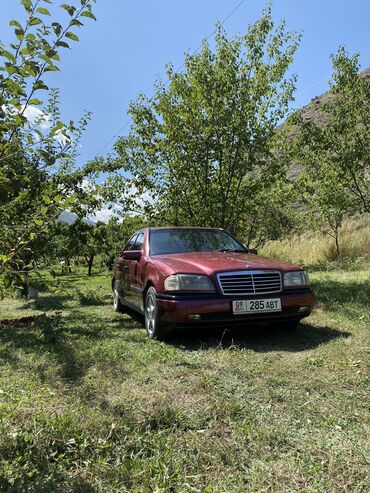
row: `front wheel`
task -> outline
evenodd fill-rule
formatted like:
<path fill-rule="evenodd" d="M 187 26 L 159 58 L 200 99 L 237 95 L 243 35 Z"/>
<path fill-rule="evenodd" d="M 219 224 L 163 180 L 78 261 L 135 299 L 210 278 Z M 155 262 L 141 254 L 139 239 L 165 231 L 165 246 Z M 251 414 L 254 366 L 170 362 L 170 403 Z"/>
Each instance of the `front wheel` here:
<path fill-rule="evenodd" d="M 161 323 L 158 311 L 158 307 L 155 288 L 151 286 L 148 290 L 145 297 L 144 312 L 145 322 L 145 326 L 148 336 L 153 339 L 162 340 L 166 337 L 166 332 Z"/>

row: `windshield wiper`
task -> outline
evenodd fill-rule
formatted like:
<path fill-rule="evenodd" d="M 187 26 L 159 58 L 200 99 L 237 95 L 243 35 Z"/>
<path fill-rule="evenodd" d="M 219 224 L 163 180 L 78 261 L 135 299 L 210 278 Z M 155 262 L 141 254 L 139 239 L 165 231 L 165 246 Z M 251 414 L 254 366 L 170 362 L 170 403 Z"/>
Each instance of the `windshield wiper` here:
<path fill-rule="evenodd" d="M 237 249 L 229 249 L 224 248 L 216 250 L 218 252 L 227 252 L 244 253 L 248 253 L 248 251 L 247 250 Z"/>

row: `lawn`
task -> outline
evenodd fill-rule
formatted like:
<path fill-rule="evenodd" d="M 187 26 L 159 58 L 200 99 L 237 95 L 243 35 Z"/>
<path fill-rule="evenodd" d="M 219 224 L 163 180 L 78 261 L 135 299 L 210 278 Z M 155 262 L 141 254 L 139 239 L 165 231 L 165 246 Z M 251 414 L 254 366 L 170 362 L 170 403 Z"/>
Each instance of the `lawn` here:
<path fill-rule="evenodd" d="M 140 316 L 114 314 L 111 308 L 110 279 L 108 273 L 90 278 L 72 275 L 39 281 L 40 297 L 36 302 L 8 299 L 0 301 L 0 320 L 21 319 L 0 325 L 0 492 L 133 492 L 142 493 L 353 492 L 369 492 L 369 383 L 370 269 L 358 271 L 313 272 L 310 277 L 318 296 L 317 310 L 294 333 L 256 328 L 181 333 L 165 344 L 147 339 Z"/>

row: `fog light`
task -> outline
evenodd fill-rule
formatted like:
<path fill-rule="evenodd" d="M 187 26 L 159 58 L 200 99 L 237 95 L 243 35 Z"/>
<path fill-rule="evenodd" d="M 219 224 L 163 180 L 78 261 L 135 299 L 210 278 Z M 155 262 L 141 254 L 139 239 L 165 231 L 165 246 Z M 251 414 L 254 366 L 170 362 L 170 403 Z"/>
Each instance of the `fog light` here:
<path fill-rule="evenodd" d="M 309 307 L 305 306 L 299 308 L 299 312 L 305 312 L 309 310 Z"/>
<path fill-rule="evenodd" d="M 201 315 L 199 314 L 190 314 L 189 316 L 188 314 L 188 319 L 193 320 L 199 320 L 201 319 Z"/>

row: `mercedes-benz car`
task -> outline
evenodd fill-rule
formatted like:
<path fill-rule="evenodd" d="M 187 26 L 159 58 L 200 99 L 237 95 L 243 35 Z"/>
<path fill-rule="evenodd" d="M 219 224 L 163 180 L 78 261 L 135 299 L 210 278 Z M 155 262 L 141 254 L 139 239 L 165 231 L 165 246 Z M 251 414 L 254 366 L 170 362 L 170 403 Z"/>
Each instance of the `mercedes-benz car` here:
<path fill-rule="evenodd" d="M 310 287 L 307 273 L 300 267 L 291 263 L 258 256 L 256 250 L 250 250 L 225 230 L 213 228 L 177 227 L 155 227 L 142 229 L 131 236 L 120 257 L 115 259 L 112 278 L 113 304 L 115 311 L 120 312 L 129 307 L 144 315 L 146 331 L 150 338 L 164 339 L 173 328 L 195 326 L 200 327 L 214 325 L 229 327 L 236 325 L 249 326 L 259 324 L 279 325 L 287 329 L 294 329 L 302 318 L 307 317 L 313 309 L 315 297 Z"/>

